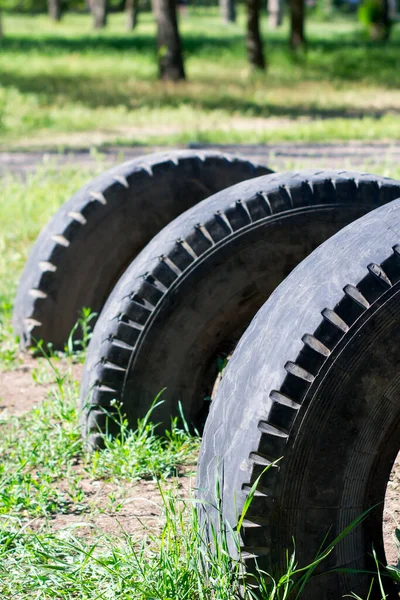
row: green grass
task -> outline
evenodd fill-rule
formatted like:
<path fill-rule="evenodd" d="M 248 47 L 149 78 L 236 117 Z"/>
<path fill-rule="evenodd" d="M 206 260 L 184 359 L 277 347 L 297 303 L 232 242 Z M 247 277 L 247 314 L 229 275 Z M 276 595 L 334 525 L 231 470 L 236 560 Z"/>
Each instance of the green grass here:
<path fill-rule="evenodd" d="M 250 75 L 247 64 L 244 40 L 244 15 L 233 25 L 223 25 L 215 9 L 192 9 L 181 21 L 188 79 L 186 83 L 172 84 L 158 82 L 155 49 L 155 26 L 149 13 L 142 14 L 138 28 L 132 33 L 124 32 L 124 15 L 112 14 L 106 31 L 92 32 L 90 16 L 67 14 L 60 24 L 50 23 L 46 16 L 26 16 L 4 15 L 5 38 L 0 42 L 0 148 L 13 148 L 89 146 L 106 143 L 133 144 L 171 144 L 192 142 L 247 143 L 276 141 L 395 140 L 400 137 L 400 101 L 398 59 L 400 28 L 395 25 L 391 41 L 387 45 L 367 43 L 354 15 L 328 23 L 310 20 L 308 27 L 309 49 L 306 55 L 293 59 L 287 48 L 287 22 L 281 30 L 269 31 L 264 17 L 263 28 L 269 60 L 269 69 L 266 75 Z"/>
<path fill-rule="evenodd" d="M 194 465 L 199 440 L 192 436 L 173 421 L 166 437 L 157 436 L 149 416 L 138 423 L 137 431 L 128 431 L 126 422 L 121 418 L 122 439 L 107 441 L 105 450 L 88 454 L 84 450 L 79 424 L 77 401 L 79 394 L 79 384 L 72 378 L 70 370 L 63 364 L 61 370 L 57 365 L 59 359 L 52 356 L 49 374 L 55 385 L 44 402 L 20 417 L 5 416 L 0 422 L 1 439 L 0 444 L 0 453 L 2 460 L 0 467 L 0 514 L 16 517 L 47 517 L 55 513 L 67 512 L 71 509 L 85 511 L 88 507 L 80 502 L 86 495 L 81 485 L 82 479 L 125 480 L 133 481 L 146 477 L 165 478 L 175 474 L 186 464 Z"/>

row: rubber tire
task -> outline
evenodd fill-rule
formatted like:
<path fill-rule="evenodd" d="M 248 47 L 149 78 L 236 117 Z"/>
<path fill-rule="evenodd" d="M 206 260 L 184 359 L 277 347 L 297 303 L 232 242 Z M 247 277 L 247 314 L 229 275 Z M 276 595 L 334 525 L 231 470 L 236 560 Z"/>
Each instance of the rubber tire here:
<path fill-rule="evenodd" d="M 197 484 L 200 498 L 207 501 L 199 512 L 209 527 L 218 523 L 217 513 L 210 504 L 216 505 L 216 482 L 220 481 L 223 519 L 235 526 L 251 486 L 261 474 L 257 493 L 247 513 L 242 539 L 245 562 L 252 572 L 256 556 L 259 568 L 275 576 L 286 572 L 286 549 L 292 549 L 294 538 L 299 568 L 312 562 L 326 535 L 330 541 L 365 510 L 375 507 L 366 520 L 341 542 L 323 564 L 325 570 L 342 566 L 363 570 L 377 570 L 371 558 L 373 544 L 380 559 L 384 561 L 382 534 L 383 502 L 391 468 L 400 446 L 400 199 L 372 212 L 346 227 L 322 245 L 300 264 L 276 290 L 255 317 L 241 339 L 224 373 L 207 421 L 200 454 Z M 308 600 L 336 599 L 353 592 L 367 598 L 370 575 L 335 572 L 313 579 L 304 591 Z M 281 461 L 262 475 L 265 466 L 282 457 Z M 399 597 L 387 583 L 390 599 Z"/>
<path fill-rule="evenodd" d="M 35 340 L 41 339 L 58 349 L 62 349 L 84 306 L 100 312 L 110 292 L 128 264 L 157 232 L 179 214 L 210 195 L 240 181 L 272 172 L 271 170 L 240 157 L 213 151 L 182 150 L 157 153 L 131 160 L 104 173 L 86 185 L 64 204 L 38 236 L 24 269 L 16 296 L 13 319 L 14 329 L 20 338 L 22 347 L 30 346 Z"/>
<path fill-rule="evenodd" d="M 212 197 L 186 212 L 160 232 L 129 267 L 115 288 L 96 326 L 85 365 L 81 390 L 84 432 L 91 446 L 101 446 L 104 432 L 112 432 L 112 420 L 107 417 L 106 411 L 113 413 L 112 402 L 118 400 L 132 427 L 147 413 L 155 397 L 165 385 L 164 403 L 151 416 L 163 429 L 169 427 L 171 415 L 177 415 L 177 402 L 181 401 L 187 421 L 201 432 L 210 404 L 203 399 L 209 397 L 218 374 L 217 357 L 232 350 L 256 312 L 276 287 L 295 266 L 317 246 L 345 225 L 371 209 L 400 195 L 400 182 L 364 174 L 332 171 L 306 172 L 266 176 L 239 184 Z"/>

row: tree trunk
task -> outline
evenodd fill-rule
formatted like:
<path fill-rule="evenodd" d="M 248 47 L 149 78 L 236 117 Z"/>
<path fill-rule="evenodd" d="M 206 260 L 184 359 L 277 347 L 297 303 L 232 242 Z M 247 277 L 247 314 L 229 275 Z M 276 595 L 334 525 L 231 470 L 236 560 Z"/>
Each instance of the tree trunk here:
<path fill-rule="evenodd" d="M 391 21 L 392 21 L 396 20 L 398 16 L 397 5 L 397 0 L 388 0 L 388 16 L 390 20 Z"/>
<path fill-rule="evenodd" d="M 272 30 L 282 25 L 283 17 L 283 0 L 268 0 L 268 6 L 269 26 Z"/>
<path fill-rule="evenodd" d="M 293 51 L 306 46 L 305 31 L 304 33 L 305 25 L 305 5 L 304 0 L 290 0 L 291 31 L 290 32 L 290 45 Z"/>
<path fill-rule="evenodd" d="M 247 0 L 247 40 L 246 42 L 249 62 L 251 67 L 257 69 L 265 69 L 266 64 L 264 56 L 263 45 L 260 33 L 259 25 L 260 7 L 260 0 Z"/>
<path fill-rule="evenodd" d="M 221 14 L 223 21 L 227 23 L 232 22 L 236 22 L 236 13 L 235 0 L 220 0 L 220 6 Z"/>
<path fill-rule="evenodd" d="M 107 0 L 91 0 L 91 8 L 93 16 L 93 29 L 100 29 L 105 27 L 107 23 L 108 8 L 108 4 Z"/>
<path fill-rule="evenodd" d="M 125 8 L 126 14 L 126 27 L 128 31 L 132 30 L 136 27 L 138 19 L 139 5 L 139 0 L 126 0 Z"/>
<path fill-rule="evenodd" d="M 185 79 L 181 42 L 179 33 L 176 6 L 176 0 L 153 0 L 153 8 L 157 24 L 157 44 L 159 67 L 159 73 L 160 79 L 176 81 Z"/>
<path fill-rule="evenodd" d="M 48 13 L 50 18 L 54 21 L 60 21 L 61 19 L 61 0 L 48 0 Z"/>
<path fill-rule="evenodd" d="M 389 39 L 391 26 L 390 12 L 390 5 L 388 0 L 379 0 L 379 13 L 375 21 L 371 25 L 371 38 L 375 41 L 386 41 Z"/>

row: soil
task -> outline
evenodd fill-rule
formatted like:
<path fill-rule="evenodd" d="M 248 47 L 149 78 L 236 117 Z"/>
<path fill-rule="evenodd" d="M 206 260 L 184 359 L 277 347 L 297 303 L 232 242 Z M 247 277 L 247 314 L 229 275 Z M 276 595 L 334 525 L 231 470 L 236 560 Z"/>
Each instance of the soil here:
<path fill-rule="evenodd" d="M 66 514 L 54 514 L 45 524 L 55 530 L 80 524 L 75 534 L 83 536 L 91 535 L 99 531 L 109 534 L 117 534 L 121 532 L 146 536 L 157 533 L 163 526 L 162 499 L 156 482 L 144 480 L 133 482 L 107 482 L 90 479 L 80 465 L 76 465 L 77 474 L 82 476 L 81 485 L 85 493 L 84 510 L 80 507 L 75 508 Z M 10 415 L 21 415 L 42 401 L 48 394 L 53 384 L 47 382 L 45 376 L 35 378 L 40 382 L 35 382 L 32 376 L 37 371 L 44 371 L 41 362 L 28 355 L 21 355 L 20 365 L 12 370 L 0 372 L 0 417 L 6 413 Z M 400 454 L 394 466 L 387 489 L 383 525 L 387 560 L 389 564 L 397 564 L 398 553 L 394 540 L 394 532 L 400 521 Z M 195 484 L 195 473 L 191 468 L 185 468 L 178 477 L 173 479 L 167 484 L 167 488 L 181 501 L 190 500 Z M 77 364 L 72 367 L 73 377 L 79 381 L 83 365 Z M 46 521 L 37 518 L 32 524 L 33 529 L 40 529 Z M 61 371 L 67 367 L 67 363 L 61 359 L 58 364 Z M 59 483 L 62 489 L 63 482 Z"/>
<path fill-rule="evenodd" d="M 17 361 L 20 364 L 11 370 L 0 371 L 0 417 L 4 415 L 5 411 L 9 415 L 20 415 L 30 410 L 34 406 L 41 402 L 48 393 L 53 385 L 54 377 L 49 376 L 49 370 L 43 368 L 43 359 L 36 359 L 30 355 L 24 355 L 22 353 Z M 82 364 L 74 364 L 71 369 L 73 379 L 79 381 L 82 373 Z M 61 372 L 66 371 L 69 366 L 65 360 L 60 360 L 57 364 L 57 368 L 60 368 Z M 36 383 L 34 379 L 35 372 L 40 371 L 44 371 L 45 375 L 41 377 L 39 372 L 38 378 L 42 380 L 41 383 Z"/>
<path fill-rule="evenodd" d="M 250 159 L 268 165 L 275 171 L 304 168 L 355 168 L 368 163 L 368 171 L 382 170 L 382 166 L 385 162 L 398 163 L 400 159 L 400 146 L 392 143 L 347 142 L 326 144 L 316 143 L 289 143 L 257 145 L 216 145 L 194 144 L 174 146 L 176 148 L 190 148 L 198 150 L 207 149 L 215 149 L 245 156 Z M 50 150 L 38 150 L 26 152 L 0 152 L 0 175 L 4 175 L 10 172 L 24 177 L 28 174 L 34 172 L 38 166 L 48 163 L 57 168 L 71 167 L 78 164 L 80 168 L 93 168 L 96 163 L 96 158 L 88 147 L 66 151 L 61 153 Z M 99 150 L 104 162 L 105 169 L 126 160 L 130 160 L 151 152 L 166 151 L 166 147 L 148 147 L 142 146 L 120 147 L 111 147 L 103 146 Z"/>
<path fill-rule="evenodd" d="M 141 480 L 133 482 L 106 482 L 83 477 L 80 481 L 80 486 L 85 494 L 85 506 L 72 510 L 65 514 L 55 514 L 46 519 L 38 518 L 31 525 L 32 530 L 39 530 L 45 523 L 53 532 L 72 527 L 77 527 L 74 533 L 78 536 L 83 537 L 104 533 L 111 536 L 121 534 L 133 535 L 139 538 L 148 537 L 161 532 L 164 522 L 163 500 L 156 482 L 152 480 Z M 191 498 L 195 483 L 195 473 L 188 471 L 162 485 L 164 493 L 171 494 L 181 505 Z M 62 490 L 63 482 L 59 486 Z"/>
<path fill-rule="evenodd" d="M 84 493 L 84 499 L 81 505 L 74 507 L 67 513 L 60 513 L 52 515 L 46 519 L 38 518 L 29 524 L 34 531 L 45 525 L 55 531 L 68 527 L 80 525 L 75 532 L 79 536 L 94 535 L 100 531 L 110 535 L 123 532 L 143 536 L 157 533 L 163 527 L 163 501 L 157 484 L 154 480 L 124 481 L 107 482 L 90 478 L 81 465 L 76 465 L 75 473 L 80 479 L 80 486 Z M 29 355 L 21 354 L 17 361 L 17 366 L 11 370 L 0 370 L 0 417 L 11 416 L 21 416 L 43 401 L 55 386 L 53 376 L 43 359 L 36 359 Z M 171 479 L 163 486 L 163 490 L 172 493 L 179 501 L 190 500 L 195 483 L 195 473 L 192 467 L 180 468 L 179 476 Z M 62 374 L 71 368 L 73 379 L 79 381 L 82 373 L 83 364 L 71 364 L 64 359 L 57 361 L 57 367 Z M 56 483 L 61 491 L 66 487 L 65 482 L 61 481 Z"/>

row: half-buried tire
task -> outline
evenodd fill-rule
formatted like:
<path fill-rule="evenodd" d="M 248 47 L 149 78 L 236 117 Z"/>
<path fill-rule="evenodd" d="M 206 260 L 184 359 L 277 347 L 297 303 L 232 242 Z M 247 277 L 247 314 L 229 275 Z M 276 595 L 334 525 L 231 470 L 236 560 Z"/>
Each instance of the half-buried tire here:
<path fill-rule="evenodd" d="M 187 421 L 201 431 L 209 408 L 209 399 L 218 373 L 218 356 L 229 354 L 256 312 L 276 287 L 301 260 L 342 227 L 378 205 L 383 204 L 400 195 L 400 182 L 365 174 L 331 171 L 270 175 L 239 184 L 208 199 L 180 216 L 155 237 L 129 267 L 114 289 L 95 328 L 85 366 L 81 392 L 84 434 L 92 446 L 101 445 L 103 433 L 113 431 L 112 418 L 114 400 L 121 404 L 131 426 L 135 427 L 138 419 L 146 414 L 154 398 L 163 387 L 168 387 L 163 395 L 164 403 L 154 411 L 153 418 L 164 427 L 170 426 L 170 417 L 177 414 L 177 403 L 181 401 Z"/>
<path fill-rule="evenodd" d="M 200 497 L 207 501 L 201 511 L 208 527 L 217 522 L 215 490 L 217 478 L 221 484 L 222 517 L 234 527 L 252 485 L 261 474 L 258 490 L 246 515 L 242 531 L 243 557 L 249 571 L 254 570 L 255 558 L 260 569 L 275 576 L 286 571 L 286 549 L 292 550 L 294 538 L 299 567 L 311 564 L 325 539 L 325 547 L 360 515 L 374 507 L 365 520 L 341 541 L 323 564 L 324 569 L 333 570 L 311 580 L 305 591 L 308 600 L 341 598 L 353 592 L 366 599 L 372 575 L 365 572 L 377 570 L 371 555 L 374 546 L 380 560 L 385 561 L 382 539 L 383 502 L 391 468 L 400 446 L 400 204 L 398 200 L 366 215 L 337 233 L 302 262 L 275 291 L 253 320 L 240 341 L 224 373 L 207 421 L 201 449 L 197 484 Z M 398 598 L 389 581 L 384 579 L 388 598 Z M 280 458 L 279 463 L 263 473 L 265 467 Z"/>
<path fill-rule="evenodd" d="M 28 346 L 40 339 L 52 343 L 55 348 L 62 349 L 83 307 L 89 307 L 95 312 L 100 312 L 110 292 L 128 264 L 157 232 L 178 215 L 208 196 L 238 182 L 272 172 L 266 168 L 239 157 L 212 151 L 203 152 L 184 150 L 152 154 L 129 161 L 110 170 L 96 178 L 80 190 L 65 203 L 42 231 L 34 245 L 22 275 L 16 297 L 13 320 L 15 331 L 20 337 L 22 346 Z"/>

